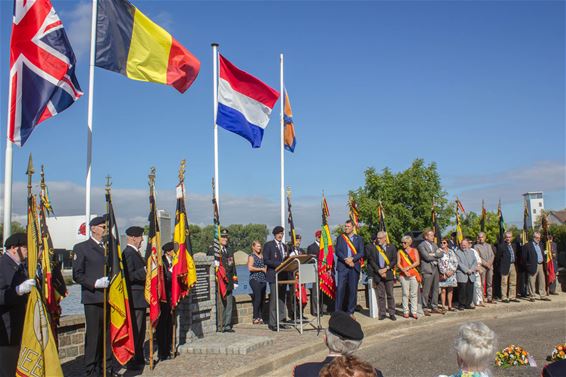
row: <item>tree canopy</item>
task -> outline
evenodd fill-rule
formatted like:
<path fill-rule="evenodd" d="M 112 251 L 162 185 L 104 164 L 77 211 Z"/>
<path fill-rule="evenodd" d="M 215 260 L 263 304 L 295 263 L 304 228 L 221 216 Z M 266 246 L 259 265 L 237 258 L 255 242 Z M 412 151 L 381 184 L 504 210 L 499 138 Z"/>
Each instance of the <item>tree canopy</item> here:
<path fill-rule="evenodd" d="M 392 243 L 397 244 L 402 236 L 409 231 L 422 231 L 425 227 L 432 227 L 431 213 L 433 202 L 436 209 L 439 227 L 443 229 L 450 224 L 450 219 L 454 212 L 453 206 L 449 204 L 446 193 L 442 188 L 436 164 L 433 162 L 426 165 L 423 159 L 415 159 L 408 169 L 394 174 L 387 166 L 380 174 L 372 166 L 365 171 L 365 185 L 350 193 L 359 207 L 361 227 L 360 234 L 369 242 L 372 233 L 377 231 L 379 202 L 381 202 L 384 210 L 386 228 Z"/>
<path fill-rule="evenodd" d="M 249 224 L 245 225 L 241 224 L 233 224 L 225 227 L 229 233 L 229 246 L 235 251 L 241 250 L 247 253 L 251 253 L 251 245 L 254 240 L 258 240 L 263 244 L 266 240 L 269 233 L 266 224 Z M 213 225 L 208 225 L 204 227 L 191 224 L 189 226 L 189 230 L 193 252 L 194 253 L 200 252 L 207 253 L 209 247 L 212 243 L 214 233 L 214 229 Z"/>

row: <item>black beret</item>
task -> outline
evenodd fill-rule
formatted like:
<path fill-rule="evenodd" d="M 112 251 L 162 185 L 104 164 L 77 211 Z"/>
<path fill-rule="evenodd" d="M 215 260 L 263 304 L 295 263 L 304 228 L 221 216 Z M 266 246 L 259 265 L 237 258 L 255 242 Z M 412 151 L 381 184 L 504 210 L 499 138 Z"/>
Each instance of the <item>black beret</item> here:
<path fill-rule="evenodd" d="M 223 237 L 228 237 L 229 233 L 227 229 L 226 228 L 222 228 L 220 236 Z"/>
<path fill-rule="evenodd" d="M 340 311 L 335 311 L 331 316 L 329 322 L 328 329 L 331 333 L 340 337 L 340 338 L 359 341 L 363 339 L 364 335 L 361 327 L 359 323 L 353 319 L 350 315 L 344 312 Z"/>
<path fill-rule="evenodd" d="M 141 227 L 137 226 L 132 226 L 127 229 L 126 230 L 126 235 L 132 237 L 140 237 L 143 235 L 144 231 L 145 230 Z"/>
<path fill-rule="evenodd" d="M 5 242 L 5 248 L 8 249 L 13 247 L 26 246 L 27 246 L 27 237 L 26 233 L 15 233 L 8 237 Z"/>
<path fill-rule="evenodd" d="M 102 224 L 106 222 L 107 216 L 105 215 L 101 216 L 99 216 L 92 219 L 91 220 L 89 223 L 90 226 L 97 226 Z"/>
<path fill-rule="evenodd" d="M 281 226 L 275 226 L 273 229 L 272 234 L 275 235 L 281 233 L 285 232 L 284 231 L 284 228 Z"/>
<path fill-rule="evenodd" d="M 174 243 L 172 242 L 167 242 L 162 246 L 162 250 L 166 252 L 174 250 Z"/>

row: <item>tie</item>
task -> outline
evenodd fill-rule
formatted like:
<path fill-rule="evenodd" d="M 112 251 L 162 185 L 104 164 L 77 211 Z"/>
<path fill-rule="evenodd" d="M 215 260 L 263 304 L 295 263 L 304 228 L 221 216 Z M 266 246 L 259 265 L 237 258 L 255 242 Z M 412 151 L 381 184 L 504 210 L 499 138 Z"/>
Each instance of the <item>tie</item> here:
<path fill-rule="evenodd" d="M 278 242 L 278 247 L 281 254 L 283 260 L 285 258 L 284 251 L 283 246 L 282 248 L 282 243 L 280 242 Z"/>
<path fill-rule="evenodd" d="M 102 241 L 101 241 L 98 243 L 101 248 L 104 248 L 104 245 Z"/>

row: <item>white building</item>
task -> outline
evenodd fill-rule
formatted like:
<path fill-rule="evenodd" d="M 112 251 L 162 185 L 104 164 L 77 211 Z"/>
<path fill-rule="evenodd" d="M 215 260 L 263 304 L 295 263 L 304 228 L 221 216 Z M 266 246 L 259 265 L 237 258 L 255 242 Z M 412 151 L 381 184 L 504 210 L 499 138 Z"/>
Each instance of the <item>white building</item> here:
<path fill-rule="evenodd" d="M 526 204 L 528 212 L 528 224 L 530 228 L 533 228 L 536 221 L 541 214 L 544 209 L 544 205 L 543 192 L 528 192 L 523 194 L 524 200 Z"/>

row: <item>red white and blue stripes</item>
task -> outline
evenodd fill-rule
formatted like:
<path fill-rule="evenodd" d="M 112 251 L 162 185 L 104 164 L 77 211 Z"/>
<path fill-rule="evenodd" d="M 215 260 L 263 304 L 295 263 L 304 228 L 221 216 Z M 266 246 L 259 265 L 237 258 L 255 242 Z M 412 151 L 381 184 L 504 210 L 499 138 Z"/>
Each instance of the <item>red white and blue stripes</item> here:
<path fill-rule="evenodd" d="M 248 140 L 254 148 L 260 148 L 264 131 L 268 124 L 271 112 L 279 97 L 278 92 L 250 74 L 239 69 L 221 55 L 219 56 L 220 68 L 218 91 L 218 102 L 217 125 L 237 134 Z"/>

